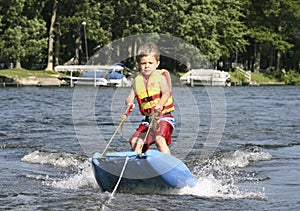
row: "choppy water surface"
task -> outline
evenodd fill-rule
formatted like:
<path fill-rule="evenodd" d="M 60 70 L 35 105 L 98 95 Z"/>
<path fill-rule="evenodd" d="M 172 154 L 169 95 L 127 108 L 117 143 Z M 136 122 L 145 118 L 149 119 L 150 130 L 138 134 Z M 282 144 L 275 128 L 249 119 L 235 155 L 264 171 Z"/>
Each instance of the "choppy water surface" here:
<path fill-rule="evenodd" d="M 220 89 L 215 93 L 224 93 L 225 101 L 210 95 L 212 88 L 196 87 L 189 89 L 195 99 L 181 99 L 186 94 L 183 87 L 174 87 L 173 91 L 177 109 L 175 113 L 177 124 L 173 139 L 173 155 L 182 158 L 197 179 L 197 187 L 163 191 L 136 189 L 119 191 L 111 198 L 109 193 L 102 193 L 95 180 L 90 162 L 91 150 L 103 149 L 105 141 L 109 140 L 115 129 L 123 109 L 114 110 L 116 104 L 122 106 L 129 89 L 102 88 L 96 90 L 88 86 L 79 91 L 87 95 L 76 102 L 84 109 L 89 95 L 94 95 L 95 101 L 93 109 L 89 112 L 91 117 L 80 118 L 80 114 L 73 112 L 82 112 L 78 107 L 72 111 L 74 88 L 40 88 L 36 87 L 0 88 L 0 118 L 0 161 L 1 171 L 0 210 L 78 210 L 82 209 L 97 210 L 242 210 L 296 210 L 300 208 L 300 172 L 299 168 L 300 154 L 300 87 L 281 86 L 277 87 L 231 87 Z M 124 137 L 117 135 L 110 146 L 109 151 L 129 150 L 128 138 L 141 119 L 136 108 L 129 118 L 124 129 L 125 133 Z M 82 134 L 90 127 L 90 122 L 85 119 L 91 119 L 98 131 L 84 142 Z M 205 147 L 214 152 L 213 156 L 203 156 Z M 222 126 L 223 117 L 226 117 L 220 141 L 217 136 Z M 193 141 L 191 149 L 185 149 L 186 140 Z M 196 104 L 197 111 L 191 104 Z M 196 115 L 200 120 L 197 126 L 197 120 Z M 181 144 L 184 150 L 179 150 Z M 184 128 L 193 128 L 185 131 Z"/>

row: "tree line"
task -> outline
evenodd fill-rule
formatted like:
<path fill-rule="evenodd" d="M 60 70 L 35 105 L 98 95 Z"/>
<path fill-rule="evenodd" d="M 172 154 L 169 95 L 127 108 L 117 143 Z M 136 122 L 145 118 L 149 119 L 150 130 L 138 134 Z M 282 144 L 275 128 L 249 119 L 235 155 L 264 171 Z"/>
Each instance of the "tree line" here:
<path fill-rule="evenodd" d="M 206 55 L 211 63 L 222 69 L 229 69 L 232 63 L 241 64 L 248 70 L 257 71 L 262 69 L 275 70 L 299 70 L 300 60 L 300 0 L 147 0 L 62 0 L 0 0 L 0 62 L 7 64 L 13 62 L 16 68 L 22 68 L 33 69 L 37 68 L 52 69 L 57 65 L 66 63 L 72 59 L 81 64 L 85 63 L 88 55 L 93 55 L 98 49 L 114 40 L 132 35 L 147 33 L 159 33 L 171 35 L 182 39 L 193 45 Z"/>

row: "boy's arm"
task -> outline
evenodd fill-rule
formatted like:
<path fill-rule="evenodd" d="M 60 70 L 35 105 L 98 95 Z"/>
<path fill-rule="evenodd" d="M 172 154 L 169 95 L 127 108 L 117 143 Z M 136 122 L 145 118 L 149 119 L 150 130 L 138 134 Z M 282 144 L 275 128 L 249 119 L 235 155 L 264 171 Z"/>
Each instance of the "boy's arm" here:
<path fill-rule="evenodd" d="M 155 105 L 155 109 L 161 112 L 163 109 L 163 107 L 168 100 L 171 95 L 172 88 L 171 85 L 171 81 L 169 75 L 170 74 L 162 74 L 161 80 L 161 84 L 160 84 L 162 95 L 160 101 Z"/>
<path fill-rule="evenodd" d="M 133 105 L 131 110 L 129 111 L 133 111 L 132 110 L 135 106 L 134 102 L 135 94 L 133 88 L 132 88 L 130 92 L 125 101 L 125 103 L 127 107 L 131 105 Z"/>

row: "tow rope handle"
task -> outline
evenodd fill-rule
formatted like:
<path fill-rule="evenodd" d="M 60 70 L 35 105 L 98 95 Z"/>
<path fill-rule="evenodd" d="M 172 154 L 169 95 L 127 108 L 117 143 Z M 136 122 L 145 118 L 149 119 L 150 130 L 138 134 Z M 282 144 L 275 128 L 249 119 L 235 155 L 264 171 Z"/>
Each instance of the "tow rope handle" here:
<path fill-rule="evenodd" d="M 133 107 L 133 104 L 129 104 L 131 105 L 127 106 L 127 108 L 124 114 L 121 115 L 121 126 L 120 124 L 121 130 L 121 135 L 123 138 L 124 133 L 124 129 L 123 126 L 125 121 L 130 114 Z"/>
<path fill-rule="evenodd" d="M 145 136 L 144 141 L 145 142 L 147 140 L 148 136 L 149 133 L 152 128 L 153 128 L 154 124 L 158 123 L 156 121 L 157 116 L 158 117 L 160 117 L 161 113 L 162 112 L 158 112 L 160 111 L 154 109 L 154 108 L 155 107 L 151 108 L 151 115 L 150 113 L 151 120 L 149 124 L 148 129 Z"/>
<path fill-rule="evenodd" d="M 157 131 L 159 131 L 160 127 L 159 126 L 159 122 L 158 124 L 157 119 L 162 118 L 162 112 L 159 111 L 154 109 L 153 107 L 152 110 L 150 117 L 151 115 L 152 119 L 151 122 L 149 126 L 152 128 L 153 128 Z"/>
<path fill-rule="evenodd" d="M 121 115 L 121 118 L 122 120 L 127 118 L 130 114 L 133 107 L 133 104 L 130 104 L 127 108 L 124 114 Z"/>
<path fill-rule="evenodd" d="M 149 115 L 153 118 L 161 118 L 162 116 L 162 112 L 159 111 L 153 108 L 151 110 L 151 115 Z"/>

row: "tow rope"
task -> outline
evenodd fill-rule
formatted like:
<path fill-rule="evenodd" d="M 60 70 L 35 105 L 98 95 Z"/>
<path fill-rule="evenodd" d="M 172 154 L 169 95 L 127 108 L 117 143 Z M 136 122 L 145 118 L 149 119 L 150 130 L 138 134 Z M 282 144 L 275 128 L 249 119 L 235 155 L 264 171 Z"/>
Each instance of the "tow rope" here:
<path fill-rule="evenodd" d="M 128 106 L 124 114 L 121 115 L 121 121 L 120 123 L 113 134 L 111 138 L 105 147 L 105 148 L 101 154 L 100 157 L 101 159 L 107 150 L 112 141 L 120 128 L 123 130 L 123 125 L 125 121 L 129 115 L 133 106 L 132 104 Z M 123 133 L 123 131 L 120 132 Z"/>
<path fill-rule="evenodd" d="M 129 158 L 127 155 L 122 169 L 118 180 L 115 186 L 113 192 L 112 190 L 111 196 L 108 202 L 110 202 L 111 197 L 113 197 L 113 196 L 116 191 L 123 176 L 126 166 L 128 162 Z"/>
<path fill-rule="evenodd" d="M 109 198 L 106 203 L 105 202 L 102 206 L 102 209 L 100 210 L 105 210 L 105 206 L 106 207 L 105 205 L 109 205 L 109 204 L 111 201 L 111 200 L 113 197 L 120 183 L 122 178 L 128 162 L 129 158 L 127 155 L 122 169 L 118 180 L 112 192 L 109 197 Z"/>
<path fill-rule="evenodd" d="M 159 130 L 159 124 L 158 124 L 156 119 L 160 114 L 161 113 L 157 111 L 156 112 L 153 108 L 152 111 L 150 115 L 151 120 L 148 126 L 148 128 L 146 134 L 144 138 L 144 144 L 147 143 L 147 139 L 150 132 L 154 125 L 155 123 L 156 125 L 156 129 Z M 143 145 L 141 145 L 141 150 L 142 152 Z"/>

